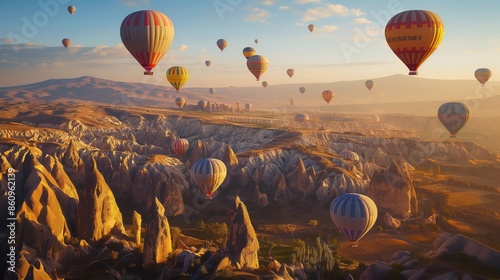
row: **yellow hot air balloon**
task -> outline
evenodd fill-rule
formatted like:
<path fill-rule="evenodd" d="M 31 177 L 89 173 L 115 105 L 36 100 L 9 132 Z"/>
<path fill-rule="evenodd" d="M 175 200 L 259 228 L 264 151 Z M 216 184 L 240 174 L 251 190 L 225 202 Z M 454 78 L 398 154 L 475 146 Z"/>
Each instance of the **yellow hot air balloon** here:
<path fill-rule="evenodd" d="M 444 33 L 444 26 L 439 16 L 432 12 L 424 10 L 409 10 L 397 14 L 390 19 L 385 28 L 385 37 L 389 46 L 393 51 L 408 68 L 410 70 L 409 75 L 418 75 L 417 71 L 419 67 L 438 47 L 442 40 Z"/>
<path fill-rule="evenodd" d="M 71 40 L 67 38 L 64 38 L 62 41 L 63 46 L 66 48 L 68 48 L 70 46 L 71 42 Z"/>
<path fill-rule="evenodd" d="M 256 54 L 256 52 L 254 48 L 250 47 L 246 47 L 243 49 L 243 53 L 244 57 L 248 59 L 250 57 Z"/>
<path fill-rule="evenodd" d="M 215 89 L 214 88 L 210 88 L 209 90 L 210 94 L 214 94 L 215 93 Z"/>
<path fill-rule="evenodd" d="M 187 69 L 181 66 L 173 66 L 167 70 L 166 75 L 168 82 L 176 89 L 177 93 L 182 87 L 189 79 L 189 73 Z"/>
<path fill-rule="evenodd" d="M 217 41 L 217 45 L 221 51 L 221 52 L 227 47 L 228 43 L 225 39 L 220 39 Z"/>
<path fill-rule="evenodd" d="M 484 86 L 484 85 L 490 78 L 492 73 L 490 72 L 492 71 L 486 68 L 480 68 L 476 70 L 474 74 L 475 74 L 476 79 Z"/>
<path fill-rule="evenodd" d="M 207 67 L 211 66 L 211 61 L 207 60 L 206 62 L 205 60 L 205 64 Z"/>
<path fill-rule="evenodd" d="M 247 66 L 251 73 L 256 77 L 257 81 L 259 81 L 260 76 L 265 73 L 268 67 L 269 63 L 266 57 L 265 57 L 261 55 L 255 55 L 248 58 L 247 59 Z"/>
<path fill-rule="evenodd" d="M 290 68 L 291 69 L 287 69 L 287 75 L 291 78 L 294 74 L 295 70 Z"/>
<path fill-rule="evenodd" d="M 178 138 L 171 143 L 171 147 L 174 152 L 175 153 L 176 153 L 178 157 L 181 157 L 189 148 L 189 143 L 187 139 L 179 138 Z"/>
<path fill-rule="evenodd" d="M 268 82 L 267 81 L 263 81 L 262 84 L 262 85 L 265 89 L 268 85 Z"/>
<path fill-rule="evenodd" d="M 181 108 L 185 105 L 186 101 L 185 99 L 181 97 L 177 97 L 175 100 L 175 104 L 180 108 Z"/>
<path fill-rule="evenodd" d="M 309 24 L 308 27 L 309 31 L 312 32 L 315 30 L 315 25 L 313 24 Z"/>
<path fill-rule="evenodd" d="M 227 169 L 225 165 L 221 160 L 213 158 L 202 158 L 194 163 L 191 169 L 191 177 L 205 195 L 207 199 L 211 199 L 215 192 L 224 181 L 226 177 L 227 173 Z"/>
<path fill-rule="evenodd" d="M 69 6 L 67 9 L 68 11 L 71 15 L 75 13 L 76 9 L 76 7 L 74 6 Z"/>
<path fill-rule="evenodd" d="M 165 15 L 159 12 L 151 10 L 143 10 L 129 14 L 122 22 L 120 30 L 121 39 L 124 45 L 131 54 L 145 70 L 144 75 L 153 75 L 152 70 L 157 64 L 168 50 L 174 38 L 174 27 L 170 19 Z"/>
<path fill-rule="evenodd" d="M 329 90 L 324 90 L 322 93 L 323 100 L 324 99 L 327 103 L 328 105 L 329 103 L 332 99 L 333 99 L 334 95 L 333 91 Z"/>
<path fill-rule="evenodd" d="M 365 82 L 365 86 L 369 89 L 370 92 L 372 88 L 373 88 L 374 84 L 375 83 L 371 80 L 368 80 Z"/>

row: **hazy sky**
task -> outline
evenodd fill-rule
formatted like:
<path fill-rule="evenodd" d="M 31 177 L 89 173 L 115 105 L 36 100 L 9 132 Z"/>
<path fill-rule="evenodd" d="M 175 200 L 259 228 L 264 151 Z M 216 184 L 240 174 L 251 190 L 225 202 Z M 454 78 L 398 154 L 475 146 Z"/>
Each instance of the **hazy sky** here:
<path fill-rule="evenodd" d="M 336 1 L 314 0 L 171 0 L 167 1 L 147 0 L 40 0 L 36 1 L 0 0 L 0 86 L 18 85 L 49 79 L 92 76 L 122 81 L 169 85 L 165 77 L 166 70 L 173 65 L 183 65 L 190 71 L 191 77 L 185 87 L 260 86 L 248 69 L 241 50 L 249 45 L 270 60 L 269 70 L 260 78 L 270 84 L 328 82 L 367 79 L 397 74 L 407 74 L 408 70 L 391 51 L 385 41 L 383 30 L 388 19 L 398 12 L 414 9 L 423 9 L 435 12 L 440 16 L 445 27 L 444 38 L 439 48 L 419 69 L 419 76 L 427 78 L 450 79 L 473 79 L 474 70 L 481 67 L 490 68 L 493 72 L 492 80 L 499 80 L 500 64 L 500 19 L 500 0 L 471 1 L 436 0 L 346 0 Z M 145 9 L 157 10 L 167 15 L 175 25 L 175 38 L 167 54 L 154 70 L 155 76 L 144 77 L 142 68 L 122 45 L 119 32 L 121 22 L 129 13 Z M 228 47 L 222 52 L 215 46 L 219 37 L 228 40 Z M 60 42 L 65 37 L 72 39 L 72 45 L 66 50 Z M 295 68 L 295 76 L 290 79 L 286 74 L 286 68 Z M 66 11 L 69 5 L 76 5 L 76 13 L 71 15 Z M 317 29 L 311 34 L 306 27 L 312 22 Z M 212 60 L 212 67 L 206 68 L 204 60 Z M 253 39 L 260 39 L 256 45 Z"/>

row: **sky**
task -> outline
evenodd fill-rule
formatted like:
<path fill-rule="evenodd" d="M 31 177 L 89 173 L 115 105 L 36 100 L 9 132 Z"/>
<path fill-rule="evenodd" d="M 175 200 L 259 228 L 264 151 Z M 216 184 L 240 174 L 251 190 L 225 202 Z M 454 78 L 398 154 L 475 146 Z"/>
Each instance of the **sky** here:
<path fill-rule="evenodd" d="M 441 17 L 445 28 L 444 38 L 439 47 L 419 69 L 419 77 L 441 79 L 474 79 L 474 69 L 485 67 L 493 71 L 492 81 L 500 79 L 500 33 L 496 28 L 500 27 L 500 0 L 471 1 L 436 0 L 342 0 L 336 1 L 314 0 L 113 0 L 36 0 L 30 1 L 0 0 L 0 87 L 25 84 L 52 79 L 91 76 L 125 82 L 138 82 L 169 86 L 165 73 L 170 66 L 181 65 L 189 70 L 190 78 L 184 87 L 261 86 L 247 69 L 242 50 L 247 46 L 255 48 L 257 53 L 267 57 L 270 64 L 267 71 L 259 80 L 274 84 L 294 83 L 298 84 L 361 80 L 408 73 L 406 66 L 395 56 L 386 43 L 384 33 L 385 24 L 393 15 L 406 10 L 419 9 L 433 11 Z M 162 12 L 170 18 L 175 28 L 175 37 L 169 50 L 153 71 L 154 76 L 143 76 L 143 69 L 124 47 L 119 32 L 122 20 L 130 13 L 147 9 Z M 222 52 L 216 47 L 216 41 L 221 38 L 228 40 L 228 47 Z M 62 38 L 70 38 L 73 44 L 66 50 L 61 43 Z M 290 79 L 286 73 L 287 68 L 295 68 L 295 75 Z M 72 16 L 66 11 L 70 4 L 77 8 Z M 306 28 L 311 23 L 317 27 L 312 33 Z M 204 66 L 207 59 L 213 63 L 210 67 Z"/>

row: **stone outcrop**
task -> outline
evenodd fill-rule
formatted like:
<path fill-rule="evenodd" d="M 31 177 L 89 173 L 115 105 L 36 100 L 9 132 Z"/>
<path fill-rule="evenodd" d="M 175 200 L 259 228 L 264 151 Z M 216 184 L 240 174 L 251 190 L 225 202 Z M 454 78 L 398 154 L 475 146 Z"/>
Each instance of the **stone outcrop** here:
<path fill-rule="evenodd" d="M 392 215 L 396 215 L 400 217 L 407 218 L 418 212 L 418 204 L 415 190 L 412 183 L 413 179 L 411 172 L 403 158 L 398 160 L 393 160 L 388 169 L 384 169 L 378 172 L 375 172 L 371 179 L 369 188 L 367 192 L 368 196 L 372 198 L 380 211 L 384 211 L 388 212 Z"/>
<path fill-rule="evenodd" d="M 82 193 L 78 207 L 77 214 L 78 221 L 77 230 L 79 237 L 85 239 L 90 243 L 97 241 L 111 234 L 125 234 L 125 230 L 123 224 L 122 215 L 117 205 L 113 194 L 101 174 L 97 169 L 95 160 L 91 158 L 90 163 L 87 167 L 86 172 L 85 186 Z"/>
<path fill-rule="evenodd" d="M 133 224 L 133 232 L 134 240 L 136 244 L 140 244 L 141 236 L 142 217 L 141 216 L 138 212 L 134 211 L 133 212 L 132 222 Z"/>
<path fill-rule="evenodd" d="M 398 229 L 401 225 L 401 221 L 393 217 L 388 213 L 387 212 L 384 216 L 383 221 L 384 221 L 384 225 L 388 228 L 392 230 L 394 230 Z"/>
<path fill-rule="evenodd" d="M 292 192 L 301 194 L 306 197 L 314 193 L 314 184 L 313 180 L 306 170 L 304 163 L 300 157 L 299 157 L 294 167 L 292 172 L 286 177 L 288 184 L 288 186 Z"/>
<path fill-rule="evenodd" d="M 74 141 L 70 141 L 68 145 L 66 150 L 62 156 L 61 162 L 63 166 L 65 171 L 72 180 L 75 186 L 80 187 L 84 185 L 85 179 L 85 166 L 83 161 L 80 157 L 77 146 Z"/>
<path fill-rule="evenodd" d="M 147 218 L 147 224 L 144 238 L 143 265 L 146 267 L 155 264 L 166 262 L 169 254 L 172 252 L 172 241 L 169 223 L 167 218 L 165 215 L 165 209 L 160 201 L 155 198 L 154 202 L 150 208 Z"/>
<path fill-rule="evenodd" d="M 259 267 L 258 255 L 259 245 L 255 231 L 252 224 L 245 204 L 244 204 L 237 195 L 236 197 L 232 199 L 229 212 L 229 230 L 228 239 L 226 245 L 226 250 L 229 258 L 233 266 L 237 267 L 246 268 L 258 269 Z"/>

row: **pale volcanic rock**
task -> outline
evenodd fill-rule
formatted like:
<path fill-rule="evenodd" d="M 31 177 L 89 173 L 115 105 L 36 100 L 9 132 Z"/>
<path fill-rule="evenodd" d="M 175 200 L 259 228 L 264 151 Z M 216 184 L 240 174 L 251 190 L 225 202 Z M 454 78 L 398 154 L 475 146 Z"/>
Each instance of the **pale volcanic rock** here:
<path fill-rule="evenodd" d="M 122 215 L 117 205 L 113 194 L 100 172 L 97 169 L 95 160 L 92 157 L 87 167 L 85 185 L 80 200 L 77 211 L 78 223 L 77 228 L 78 236 L 90 242 L 95 242 L 111 234 L 125 234 L 125 230 L 123 224 Z"/>
<path fill-rule="evenodd" d="M 172 242 L 170 228 L 168 220 L 165 214 L 165 210 L 161 202 L 155 198 L 154 202 L 149 210 L 147 221 L 146 232 L 144 238 L 143 263 L 145 267 L 156 264 L 162 263 L 167 261 L 168 256 L 172 251 Z"/>
<path fill-rule="evenodd" d="M 222 157 L 222 162 L 226 165 L 227 171 L 227 175 L 225 180 L 221 186 L 221 187 L 225 187 L 226 186 L 231 182 L 237 181 L 237 176 L 240 175 L 240 169 L 238 159 L 236 155 L 232 149 L 229 145 L 226 145 L 226 148 L 224 149 L 224 153 Z"/>
<path fill-rule="evenodd" d="M 85 165 L 78 152 L 78 149 L 74 141 L 70 141 L 68 146 L 62 157 L 61 162 L 67 175 L 71 178 L 74 185 L 78 187 L 83 185 L 85 181 Z"/>
<path fill-rule="evenodd" d="M 208 152 L 206 146 L 206 144 L 199 140 L 197 140 L 193 145 L 193 149 L 189 158 L 189 160 L 193 163 L 194 163 L 200 159 L 208 157 Z"/>
<path fill-rule="evenodd" d="M 226 251 L 228 252 L 228 256 L 233 266 L 237 267 L 241 267 L 245 269 L 258 269 L 259 267 L 258 255 L 259 245 L 255 231 L 252 224 L 245 204 L 244 204 L 237 195 L 231 202 L 229 213 L 229 230 L 228 239 L 226 245 Z"/>
<path fill-rule="evenodd" d="M 384 223 L 385 226 L 390 229 L 394 230 L 398 229 L 401 225 L 401 221 L 397 219 L 392 217 L 389 213 L 386 212 L 383 219 Z"/>
<path fill-rule="evenodd" d="M 368 189 L 367 195 L 372 198 L 380 211 L 385 211 L 404 218 L 408 218 L 413 214 L 417 213 L 418 209 L 418 204 L 415 191 L 412 182 L 413 180 L 411 172 L 403 159 L 397 160 L 392 160 L 390 167 L 374 174 L 370 182 L 370 186 Z"/>
<path fill-rule="evenodd" d="M 309 175 L 306 170 L 303 162 L 301 158 L 299 157 L 293 170 L 286 178 L 288 183 L 288 186 L 292 192 L 299 193 L 303 194 L 306 197 L 314 193 L 314 183 L 313 179 Z"/>
<path fill-rule="evenodd" d="M 134 238 L 135 243 L 139 245 L 141 240 L 141 234 L 142 218 L 140 214 L 138 212 L 134 211 L 133 212 L 132 220 L 133 222 L 133 230 L 132 230 Z"/>

